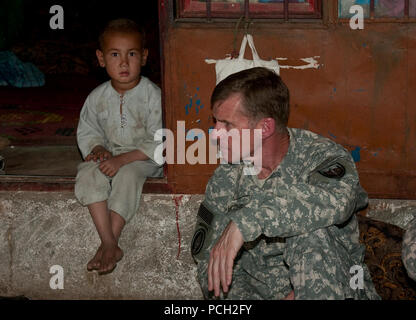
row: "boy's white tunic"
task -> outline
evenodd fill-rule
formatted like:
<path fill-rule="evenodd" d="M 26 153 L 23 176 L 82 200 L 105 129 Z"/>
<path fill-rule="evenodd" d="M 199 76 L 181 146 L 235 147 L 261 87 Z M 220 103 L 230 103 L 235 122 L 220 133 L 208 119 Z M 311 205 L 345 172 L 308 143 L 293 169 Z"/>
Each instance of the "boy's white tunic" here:
<path fill-rule="evenodd" d="M 122 97 L 112 86 L 110 81 L 104 83 L 92 91 L 88 97 L 81 111 L 77 133 L 78 144 L 84 158 L 90 153 L 95 146 L 100 145 L 104 147 L 114 155 L 124 153 L 138 149 L 145 153 L 150 159 L 154 159 L 154 150 L 159 143 L 153 140 L 155 132 L 162 127 L 161 98 L 160 90 L 155 84 L 145 77 L 142 76 L 138 85 L 125 93 Z M 120 114 L 120 103 L 126 120 L 122 121 Z"/>
<path fill-rule="evenodd" d="M 147 176 L 162 176 L 162 167 L 156 164 L 154 160 L 154 149 L 162 142 L 154 140 L 154 135 L 157 130 L 162 128 L 161 95 L 159 88 L 147 78 L 142 76 L 138 85 L 121 95 L 113 88 L 110 81 L 104 83 L 92 91 L 87 98 L 81 111 L 77 132 L 78 145 L 84 159 L 90 153 L 95 146 L 100 145 L 104 147 L 114 156 L 139 149 L 151 159 L 146 161 L 136 161 L 122 167 L 114 177 L 110 178 L 101 173 L 98 167 L 98 162 L 84 162 L 79 165 L 75 188 L 75 194 L 79 201 L 84 205 L 107 200 L 109 209 L 118 213 L 128 222 L 138 209 L 143 184 Z"/>

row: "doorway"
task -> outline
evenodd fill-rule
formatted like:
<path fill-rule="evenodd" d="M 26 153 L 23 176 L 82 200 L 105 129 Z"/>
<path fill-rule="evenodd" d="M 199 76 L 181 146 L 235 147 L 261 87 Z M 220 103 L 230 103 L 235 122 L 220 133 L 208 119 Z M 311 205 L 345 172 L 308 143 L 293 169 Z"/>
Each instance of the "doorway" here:
<path fill-rule="evenodd" d="M 161 72 L 158 9 L 158 1 L 139 1 L 135 2 L 120 0 L 115 6 L 104 5 L 102 1 L 59 1 L 64 13 L 64 28 L 52 30 L 49 23 L 54 14 L 50 10 L 55 1 L 43 1 L 23 0 L 19 1 L 7 0 L 2 5 L 9 16 L 7 20 L 16 22 L 3 27 L 5 37 L 1 44 L 0 51 L 12 53 L 22 64 L 30 62 L 43 73 L 45 81 L 44 86 L 19 88 L 11 86 L 0 86 L 0 154 L 4 159 L 4 172 L 0 176 L 0 181 L 12 181 L 14 176 L 18 181 L 30 181 L 31 177 L 64 178 L 74 179 L 77 166 L 82 160 L 76 141 L 76 132 L 79 114 L 86 98 L 93 89 L 108 79 L 104 69 L 100 68 L 96 60 L 97 39 L 100 31 L 108 21 L 118 18 L 130 18 L 145 28 L 149 55 L 147 65 L 142 70 L 142 74 L 161 87 Z"/>

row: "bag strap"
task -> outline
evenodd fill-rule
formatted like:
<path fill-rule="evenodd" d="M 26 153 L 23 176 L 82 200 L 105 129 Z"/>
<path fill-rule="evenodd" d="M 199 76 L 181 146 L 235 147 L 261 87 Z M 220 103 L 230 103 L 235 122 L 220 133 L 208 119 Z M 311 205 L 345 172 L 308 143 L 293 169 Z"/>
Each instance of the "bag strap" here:
<path fill-rule="evenodd" d="M 252 35 L 248 34 L 246 35 L 248 42 L 248 43 L 251 49 L 253 57 L 253 60 L 255 60 L 259 61 L 260 59 L 260 58 L 255 47 L 254 42 Z"/>
<path fill-rule="evenodd" d="M 240 60 L 240 61 L 244 59 L 244 56 L 247 42 L 247 38 L 246 34 L 243 38 L 240 49 L 239 56 L 238 55 L 238 60 Z"/>
<path fill-rule="evenodd" d="M 238 59 L 240 60 L 240 61 L 244 59 L 244 56 L 247 43 L 247 41 L 251 49 L 254 62 L 255 61 L 259 61 L 261 60 L 258 54 L 254 44 L 253 38 L 250 34 L 246 34 L 243 39 L 242 42 Z"/>

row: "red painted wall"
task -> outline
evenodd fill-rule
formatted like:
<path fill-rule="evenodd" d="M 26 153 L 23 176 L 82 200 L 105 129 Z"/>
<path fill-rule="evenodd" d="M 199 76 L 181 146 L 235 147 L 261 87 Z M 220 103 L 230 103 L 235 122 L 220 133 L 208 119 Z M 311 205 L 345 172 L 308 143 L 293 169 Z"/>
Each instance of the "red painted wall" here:
<path fill-rule="evenodd" d="M 318 56 L 319 69 L 294 70 L 281 69 L 281 76 L 291 91 L 291 113 L 289 126 L 308 129 L 335 140 L 353 153 L 360 175 L 362 184 L 372 197 L 416 199 L 416 23 L 365 23 L 365 30 L 351 30 L 348 23 L 263 23 L 254 22 L 249 29 L 261 58 L 268 60 L 280 57 L 290 58 L 283 64 L 301 64 L 300 58 Z M 186 129 L 200 127 L 206 131 L 211 126 L 209 98 L 215 85 L 215 66 L 204 63 L 206 58 L 220 59 L 233 50 L 234 24 L 174 22 L 169 16 L 167 1 L 161 1 L 161 23 L 164 73 L 163 86 L 166 128 L 176 129 L 176 121 L 186 121 Z M 203 193 L 208 179 L 215 169 L 215 165 L 168 165 L 168 183 L 176 193 Z M 241 32 L 238 37 L 238 47 L 242 38 Z"/>

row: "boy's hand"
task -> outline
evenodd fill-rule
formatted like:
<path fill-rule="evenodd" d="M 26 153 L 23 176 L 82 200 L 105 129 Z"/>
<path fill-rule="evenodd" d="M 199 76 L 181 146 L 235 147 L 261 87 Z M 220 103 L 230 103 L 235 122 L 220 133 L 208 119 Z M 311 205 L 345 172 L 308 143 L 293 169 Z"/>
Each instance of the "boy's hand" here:
<path fill-rule="evenodd" d="M 105 161 L 111 158 L 112 158 L 112 154 L 102 146 L 96 146 L 98 147 L 94 147 L 92 151 L 85 159 L 85 161 L 92 161 L 97 162 L 98 160 L 101 162 Z"/>
<path fill-rule="evenodd" d="M 104 174 L 110 177 L 113 177 L 123 165 L 123 164 L 122 160 L 120 156 L 115 156 L 108 160 L 101 162 L 99 166 L 100 171 Z"/>

